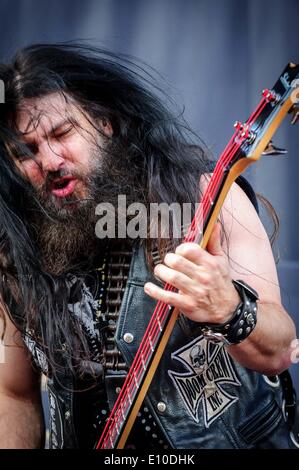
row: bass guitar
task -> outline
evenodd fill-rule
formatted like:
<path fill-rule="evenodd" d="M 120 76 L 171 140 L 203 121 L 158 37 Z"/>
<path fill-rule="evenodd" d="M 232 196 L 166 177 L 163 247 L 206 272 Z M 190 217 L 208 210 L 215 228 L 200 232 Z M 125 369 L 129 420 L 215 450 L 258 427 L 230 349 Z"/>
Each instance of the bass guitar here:
<path fill-rule="evenodd" d="M 262 155 L 272 155 L 280 152 L 272 143 L 272 137 L 286 115 L 293 112 L 292 125 L 299 119 L 299 65 L 290 63 L 283 71 L 273 88 L 263 90 L 261 101 L 245 123 L 235 122 L 235 131 L 228 144 L 220 157 L 191 224 L 183 241 L 198 243 L 201 247 L 205 248 L 226 196 L 236 178 L 251 164 L 259 160 Z M 125 444 L 153 377 L 179 314 L 179 310 L 159 301 L 156 306 L 130 369 L 96 447 L 98 449 L 124 448 Z M 165 284 L 164 289 L 170 291 L 177 291 L 171 284 Z"/>

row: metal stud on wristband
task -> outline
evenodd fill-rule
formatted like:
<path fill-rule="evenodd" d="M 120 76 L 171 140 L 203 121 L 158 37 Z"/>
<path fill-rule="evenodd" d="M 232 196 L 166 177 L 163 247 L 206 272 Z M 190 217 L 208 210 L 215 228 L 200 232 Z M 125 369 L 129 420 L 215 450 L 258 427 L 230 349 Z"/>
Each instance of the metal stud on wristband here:
<path fill-rule="evenodd" d="M 215 342 L 222 342 L 228 345 L 238 344 L 247 338 L 251 334 L 255 327 L 257 322 L 257 304 L 258 296 L 257 292 L 242 280 L 233 281 L 232 281 L 239 294 L 241 301 L 230 320 L 222 324 L 206 324 L 201 327 L 202 332 L 205 337 L 214 341 Z"/>

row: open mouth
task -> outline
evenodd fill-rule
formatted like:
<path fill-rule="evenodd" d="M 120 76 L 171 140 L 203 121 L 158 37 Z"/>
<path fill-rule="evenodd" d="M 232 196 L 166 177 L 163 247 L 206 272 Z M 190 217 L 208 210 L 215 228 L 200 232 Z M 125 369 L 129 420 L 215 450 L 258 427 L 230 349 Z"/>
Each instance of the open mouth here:
<path fill-rule="evenodd" d="M 58 178 L 52 181 L 50 188 L 52 194 L 58 197 L 64 197 L 68 196 L 72 194 L 75 188 L 77 181 L 77 179 L 71 176 L 64 176 L 66 177 Z"/>

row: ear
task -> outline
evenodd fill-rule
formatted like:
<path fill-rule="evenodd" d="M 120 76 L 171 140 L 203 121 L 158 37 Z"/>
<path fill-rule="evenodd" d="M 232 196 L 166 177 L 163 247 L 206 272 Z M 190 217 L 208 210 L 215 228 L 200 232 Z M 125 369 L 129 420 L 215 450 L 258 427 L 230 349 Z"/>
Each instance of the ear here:
<path fill-rule="evenodd" d="M 107 137 L 111 137 L 113 134 L 113 129 L 111 123 L 106 118 L 102 118 L 100 121 L 100 126 L 103 132 Z"/>

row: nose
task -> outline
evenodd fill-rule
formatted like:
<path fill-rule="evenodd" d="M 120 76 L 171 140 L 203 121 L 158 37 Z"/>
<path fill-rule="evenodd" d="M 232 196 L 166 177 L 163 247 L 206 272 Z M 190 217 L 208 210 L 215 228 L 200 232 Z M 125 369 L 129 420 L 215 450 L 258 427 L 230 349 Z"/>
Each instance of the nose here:
<path fill-rule="evenodd" d="M 60 170 L 63 166 L 64 164 L 64 159 L 61 155 L 54 151 L 55 150 L 48 145 L 50 144 L 46 144 L 41 150 L 40 154 L 39 163 L 40 166 L 43 172 L 52 172 Z"/>

